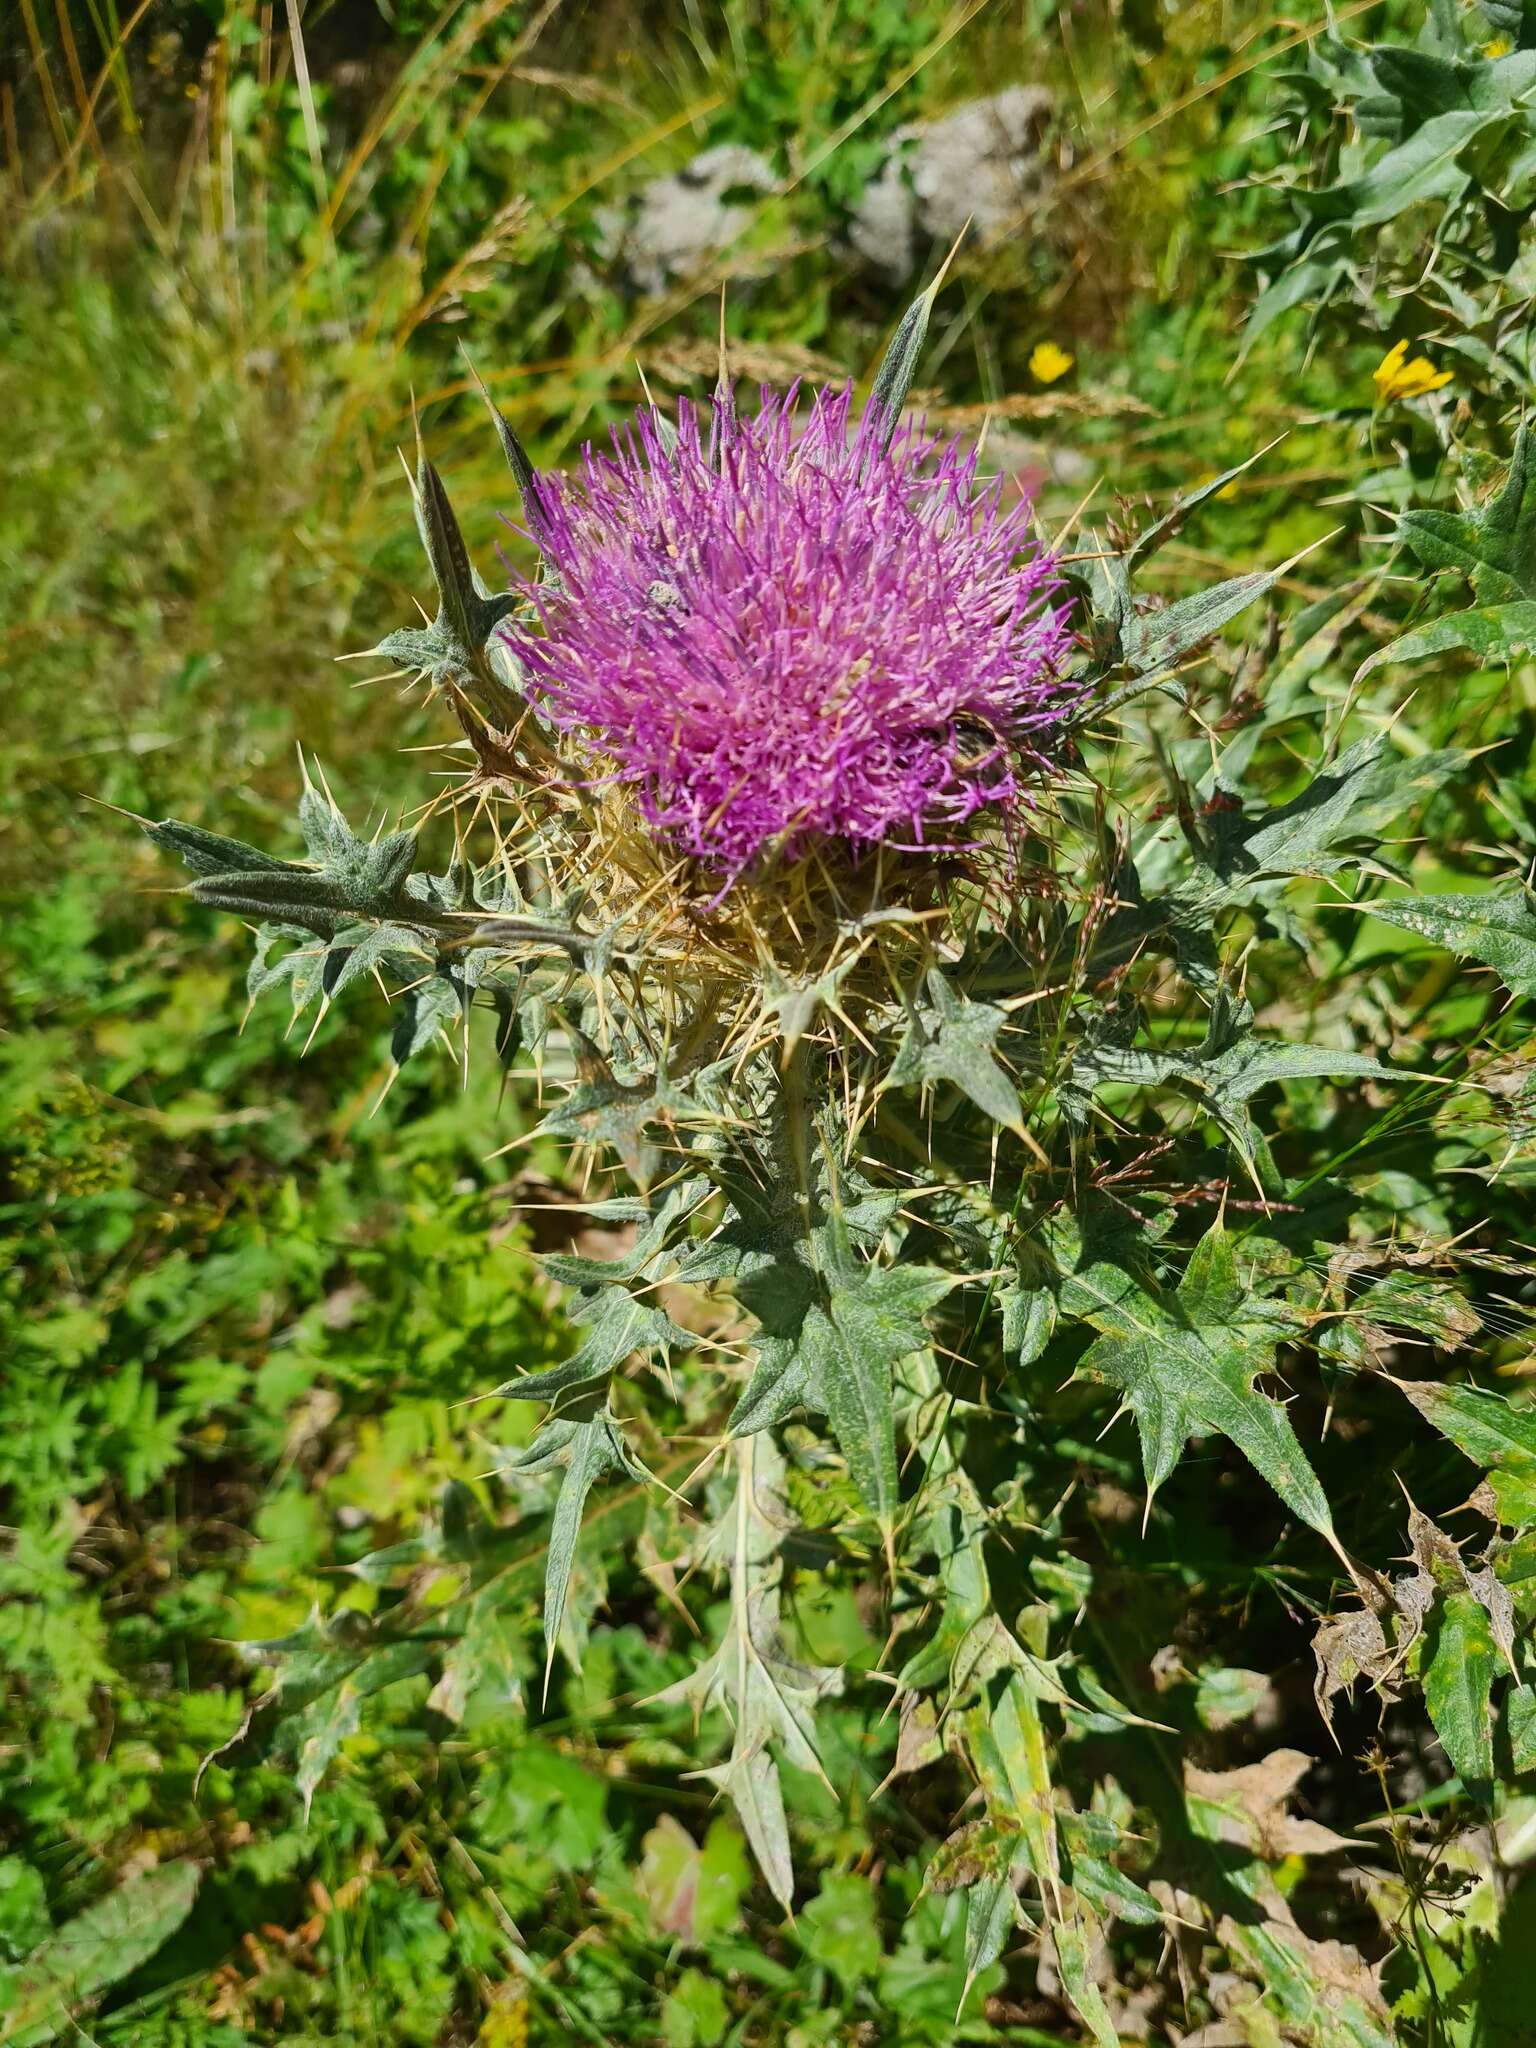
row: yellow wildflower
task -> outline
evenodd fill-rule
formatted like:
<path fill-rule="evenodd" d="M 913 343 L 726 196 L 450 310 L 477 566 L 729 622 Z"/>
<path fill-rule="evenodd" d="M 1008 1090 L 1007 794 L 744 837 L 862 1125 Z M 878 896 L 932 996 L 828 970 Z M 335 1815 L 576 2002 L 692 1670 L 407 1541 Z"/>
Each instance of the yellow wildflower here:
<path fill-rule="evenodd" d="M 1451 371 L 1437 371 L 1424 355 L 1407 359 L 1408 342 L 1400 339 L 1385 355 L 1373 374 L 1379 403 L 1417 397 L 1441 388 L 1451 381 Z"/>
<path fill-rule="evenodd" d="M 1028 362 L 1029 372 L 1040 382 L 1046 384 L 1053 383 L 1066 374 L 1073 366 L 1075 358 L 1051 340 L 1039 342 L 1034 348 Z"/>
<path fill-rule="evenodd" d="M 1486 60 L 1496 60 L 1510 54 L 1514 47 L 1512 40 L 1506 37 L 1496 37 L 1483 46 L 1482 53 Z"/>

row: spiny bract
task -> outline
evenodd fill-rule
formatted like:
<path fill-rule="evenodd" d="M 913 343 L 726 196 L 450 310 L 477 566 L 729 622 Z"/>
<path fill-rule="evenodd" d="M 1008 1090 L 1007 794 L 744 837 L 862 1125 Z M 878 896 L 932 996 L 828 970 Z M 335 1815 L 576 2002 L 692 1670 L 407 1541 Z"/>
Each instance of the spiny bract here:
<path fill-rule="evenodd" d="M 982 806 L 1014 800 L 1024 768 L 1048 763 L 1077 690 L 1056 673 L 1068 636 L 1053 557 L 1031 541 L 1028 503 L 1004 504 L 1001 478 L 977 485 L 977 452 L 908 424 L 889 436 L 878 406 L 851 422 L 851 390 L 818 393 L 804 413 L 793 387 L 743 418 L 728 390 L 717 394 L 706 416 L 684 404 L 675 441 L 651 411 L 613 438 L 612 454 L 586 450 L 579 479 L 542 478 L 530 511 L 548 580 L 517 585 L 530 613 L 504 635 L 543 713 L 596 751 L 603 774 L 632 787 L 647 822 L 729 883 L 767 854 L 797 855 L 819 837 L 866 844 L 939 845 Z"/>

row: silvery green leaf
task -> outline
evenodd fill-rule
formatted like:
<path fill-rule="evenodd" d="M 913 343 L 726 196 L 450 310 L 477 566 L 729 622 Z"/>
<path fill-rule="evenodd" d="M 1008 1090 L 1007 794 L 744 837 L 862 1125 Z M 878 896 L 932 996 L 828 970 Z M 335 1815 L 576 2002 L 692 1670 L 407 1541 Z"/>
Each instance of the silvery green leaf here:
<path fill-rule="evenodd" d="M 503 1473 L 535 1474 L 558 1469 L 561 1477 L 546 1548 L 543 1626 L 547 1652 L 546 1685 L 560 1633 L 585 1504 L 594 1483 L 607 1472 L 618 1469 L 641 1481 L 649 1477 L 628 1448 L 617 1420 L 604 1405 L 579 1415 L 566 1415 L 547 1422 L 526 1450 L 500 1454 L 499 1465 Z"/>
<path fill-rule="evenodd" d="M 389 964 L 410 973 L 414 961 L 435 960 L 435 953 L 424 946 L 420 933 L 407 926 L 387 924 L 366 924 L 338 934 L 325 951 L 322 984 L 325 995 L 335 998 L 356 980 Z"/>
<path fill-rule="evenodd" d="M 461 1021 L 467 1000 L 467 991 L 449 975 L 440 973 L 408 989 L 395 1000 L 396 1020 L 392 1031 L 390 1051 L 393 1064 L 397 1069 L 437 1039 L 446 1027 Z"/>
<path fill-rule="evenodd" d="M 5 1975 L 8 1991 L 3 2039 L 16 2048 L 39 2048 L 58 2039 L 85 2038 L 75 2016 L 155 1956 L 185 1922 L 192 1909 L 201 1873 L 198 1863 L 180 1859 L 140 1871 L 67 1921 Z"/>
<path fill-rule="evenodd" d="M 693 1348 L 694 1338 L 652 1302 L 639 1300 L 619 1286 L 608 1286 L 579 1300 L 567 1313 L 585 1335 L 571 1358 L 545 1371 L 508 1380 L 493 1390 L 493 1398 L 556 1402 L 558 1408 L 561 1395 L 600 1386 L 636 1352 L 658 1353 L 663 1357 Z"/>
<path fill-rule="evenodd" d="M 1482 894 L 1416 895 L 1368 898 L 1349 906 L 1425 938 L 1433 945 L 1492 968 L 1516 996 L 1536 997 L 1536 909 L 1528 892 L 1520 888 Z"/>
<path fill-rule="evenodd" d="M 222 873 L 283 872 L 291 865 L 243 842 L 172 820 L 145 825 L 146 835 L 164 850 L 177 854 L 197 875 L 216 875 Z"/>
<path fill-rule="evenodd" d="M 1022 1130 L 1023 1114 L 1018 1094 L 998 1060 L 994 1047 L 1007 1019 L 999 1008 L 963 997 L 946 976 L 934 968 L 926 980 L 932 1005 L 913 1024 L 886 1076 L 885 1087 L 896 1088 L 949 1082 L 994 1122 L 1016 1132 Z"/>
<path fill-rule="evenodd" d="M 1356 672 L 1358 681 L 1388 663 L 1406 663 L 1453 651 L 1470 652 L 1485 666 L 1513 663 L 1536 650 L 1536 601 L 1524 599 L 1513 602 L 1465 609 L 1446 615 L 1399 637 L 1369 657 Z"/>
<path fill-rule="evenodd" d="M 1525 425 L 1519 430 L 1501 488 L 1487 503 L 1468 511 L 1413 509 L 1399 516 L 1398 533 L 1429 570 L 1458 570 L 1468 578 L 1483 606 L 1501 607 L 1536 597 L 1536 431 Z"/>
<path fill-rule="evenodd" d="M 488 410 L 505 458 L 515 483 L 524 515 L 536 537 L 541 511 L 537 471 L 513 428 L 499 409 L 474 364 L 469 362 L 470 373 Z"/>
<path fill-rule="evenodd" d="M 1158 521 L 1137 536 L 1122 558 L 1127 573 L 1146 561 L 1181 530 L 1191 512 L 1218 495 L 1239 477 L 1243 475 L 1276 444 L 1272 442 L 1240 463 L 1206 480 L 1189 493 L 1180 496 Z"/>
<path fill-rule="evenodd" d="M 899 423 L 901 411 L 912 384 L 926 338 L 938 281 L 915 300 L 900 322 L 877 371 L 868 403 L 867 417 L 873 416 L 878 446 L 882 453 L 888 448 Z"/>
<path fill-rule="evenodd" d="M 792 1902 L 794 1886 L 793 1863 L 778 1768 L 766 1750 L 761 1747 L 749 1753 L 733 1755 L 727 1763 L 698 1773 L 721 1789 L 731 1800 L 763 1877 L 774 1897 L 787 1911 Z"/>
<path fill-rule="evenodd" d="M 957 240 L 933 281 L 906 311 L 877 370 L 864 418 L 874 429 L 881 454 L 888 448 L 895 433 L 925 344 L 933 306 L 960 244 Z"/>
<path fill-rule="evenodd" d="M 1171 1473 L 1191 1434 L 1219 1433 L 1233 1441 L 1297 1517 L 1332 1540 L 1330 1506 L 1294 1433 L 1283 1405 L 1256 1390 L 1255 1379 L 1272 1368 L 1281 1330 L 1264 1302 L 1255 1299 L 1238 1274 L 1230 1242 L 1219 1224 L 1211 1227 L 1194 1251 L 1178 1291 L 1172 1296 L 1117 1285 L 1094 1319 L 1103 1333 L 1085 1354 L 1077 1373 L 1117 1389 L 1137 1422 L 1150 1497 Z M 1087 1286 L 1090 1275 L 1078 1274 L 1078 1286 Z"/>

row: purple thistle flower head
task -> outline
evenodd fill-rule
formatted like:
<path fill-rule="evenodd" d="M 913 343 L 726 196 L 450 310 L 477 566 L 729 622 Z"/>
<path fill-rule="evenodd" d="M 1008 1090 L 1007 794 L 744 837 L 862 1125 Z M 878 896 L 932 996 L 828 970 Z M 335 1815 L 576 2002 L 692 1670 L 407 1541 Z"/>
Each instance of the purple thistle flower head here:
<path fill-rule="evenodd" d="M 611 455 L 587 449 L 578 478 L 540 478 L 536 536 L 557 582 L 517 584 L 536 617 L 505 632 L 543 714 L 606 758 L 613 777 L 632 786 L 648 823 L 731 883 L 768 851 L 793 856 L 818 839 L 934 846 L 980 808 L 1016 798 L 1022 768 L 1045 766 L 1075 690 L 1055 673 L 1068 636 L 1053 558 L 1030 542 L 1028 504 L 1003 505 L 1001 479 L 977 486 L 975 453 L 906 425 L 883 447 L 882 414 L 873 406 L 851 427 L 851 389 L 820 393 L 803 412 L 793 388 L 742 419 L 728 395 L 717 396 L 706 418 L 685 404 L 675 447 L 668 447 L 654 412 L 614 436 Z"/>

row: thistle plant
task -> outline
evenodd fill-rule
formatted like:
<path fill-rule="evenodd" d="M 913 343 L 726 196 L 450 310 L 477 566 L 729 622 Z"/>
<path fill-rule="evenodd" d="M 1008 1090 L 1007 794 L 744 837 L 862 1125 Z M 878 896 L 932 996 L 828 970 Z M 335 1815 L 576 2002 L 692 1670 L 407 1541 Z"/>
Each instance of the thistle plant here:
<path fill-rule="evenodd" d="M 1121 1413 L 1135 1430 L 1145 1527 L 1191 1438 L 1229 1446 L 1340 1606 L 1318 1648 L 1321 1707 L 1359 1679 L 1390 1689 L 1417 1658 L 1434 1600 L 1454 1601 L 1463 1639 L 1498 1644 L 1526 1695 L 1508 1596 L 1487 1563 L 1458 1579 L 1431 1523 L 1410 1581 L 1350 1557 L 1275 1375 L 1324 1391 L 1370 1364 L 1361 1329 L 1454 1337 L 1466 1305 L 1388 1250 L 1334 1245 L 1336 1181 L 1287 1152 L 1285 1118 L 1259 1113 L 1295 1079 L 1389 1096 L 1399 1075 L 1379 1051 L 1258 1029 L 1247 977 L 1257 947 L 1299 974 L 1307 935 L 1287 891 L 1359 877 L 1363 850 L 1457 770 L 1459 758 L 1322 732 L 1278 795 L 1259 755 L 1338 634 L 1348 593 L 1305 613 L 1284 656 L 1261 644 L 1240 680 L 1256 707 L 1224 747 L 1213 730 L 1167 736 L 1145 707 L 1184 703 L 1192 665 L 1291 565 L 1253 571 L 1165 604 L 1140 594 L 1144 567 L 1229 471 L 1145 527 L 1051 547 L 967 451 L 904 416 L 933 291 L 908 312 L 862 410 L 848 391 L 746 397 L 728 382 L 673 421 L 649 404 L 572 478 L 539 475 L 492 404 L 538 567 L 495 591 L 473 566 L 441 477 L 419 451 L 414 508 L 438 593 L 434 620 L 380 641 L 457 720 L 464 767 L 411 828 L 360 839 L 322 786 L 302 795 L 303 861 L 169 822 L 148 829 L 194 869 L 193 897 L 258 924 L 252 998 L 283 986 L 297 1014 L 375 981 L 392 997 L 395 1066 L 446 1038 L 464 1060 L 484 1010 L 498 1059 L 543 1088 L 542 1135 L 569 1142 L 614 1255 L 548 1254 L 573 1336 L 562 1364 L 465 1391 L 544 1406 L 531 1443 L 503 1444 L 484 1410 L 500 1497 L 542 1530 L 546 1672 L 581 1651 L 615 1526 L 668 1598 L 695 1572 L 724 1587 L 724 1627 L 673 1691 L 715 1731 L 707 1777 L 734 1806 L 770 1893 L 788 1909 L 797 1883 L 785 1770 L 828 1782 L 818 1704 L 856 1683 L 885 1687 L 894 1744 L 887 1781 L 957 1759 L 976 1797 L 929 1865 L 928 1888 L 954 1897 L 973 1979 L 1026 1926 L 1094 2039 L 1116 2039 L 1092 1960 L 1106 1928 L 1217 1922 L 1234 1968 L 1298 2041 L 1390 2040 L 1374 1978 L 1301 1931 L 1271 1874 L 1287 1834 L 1211 1773 L 1170 1805 L 1146 1774 L 1151 1726 L 1107 1657 L 1083 1651 L 1094 1590 L 1061 1475 Z M 275 1673 L 241 1736 L 290 1757 L 307 1798 L 347 1733 L 346 1699 L 440 1665 L 435 1701 L 461 1704 L 508 1566 L 486 1505 L 456 1488 L 438 1526 L 373 1563 L 387 1603 L 249 1653 Z M 874 1675 L 804 1662 L 785 1621 L 784 1588 L 810 1553 L 835 1556 L 870 1589 L 886 1645 Z M 1429 918 L 1451 948 L 1520 978 L 1536 924 L 1518 892 L 1496 899 L 1380 898 L 1387 919 Z M 1492 1728 L 1436 1718 L 1464 1783 L 1492 1787 Z M 1167 799 L 1151 812 L 1117 795 L 1114 764 L 1127 745 L 1158 764 Z M 460 1603 L 425 1605 L 424 1563 L 462 1572 Z M 1471 1449 L 1464 1415 L 1427 1401 L 1433 1425 Z M 591 1538 L 594 1501 L 612 1494 L 632 1507 Z M 419 864 L 436 834 L 454 851 L 436 871 Z M 1337 888 L 1340 917 L 1378 908 Z"/>

